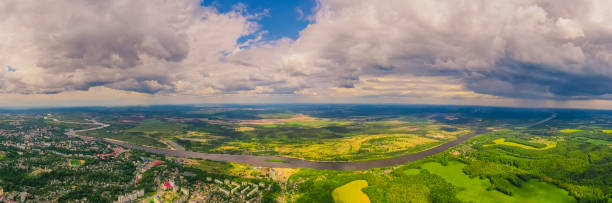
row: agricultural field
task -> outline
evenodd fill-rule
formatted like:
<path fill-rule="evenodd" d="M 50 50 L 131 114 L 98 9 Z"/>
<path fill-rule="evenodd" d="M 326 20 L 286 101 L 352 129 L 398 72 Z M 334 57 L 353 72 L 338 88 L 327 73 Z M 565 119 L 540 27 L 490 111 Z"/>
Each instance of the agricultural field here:
<path fill-rule="evenodd" d="M 69 164 L 71 165 L 69 166 L 78 167 L 84 164 L 86 162 L 83 160 L 70 160 Z"/>
<path fill-rule="evenodd" d="M 332 196 L 335 203 L 370 203 L 369 197 L 360 190 L 368 185 L 367 181 L 363 180 L 356 180 L 351 182 L 337 188 L 332 191 Z"/>
<path fill-rule="evenodd" d="M 88 131 L 81 134 L 85 136 L 98 137 L 102 137 L 110 139 L 117 140 L 129 143 L 160 148 L 169 148 L 165 141 L 183 134 L 183 127 L 181 124 L 162 121 L 157 119 L 146 119 L 137 124 L 129 123 L 131 124 L 117 124 L 109 126 L 109 127 L 94 131 Z"/>
<path fill-rule="evenodd" d="M 403 166 L 361 171 L 347 171 L 343 172 L 302 169 L 290 178 L 295 182 L 301 182 L 300 187 L 290 194 L 297 202 L 334 202 L 333 190 L 356 180 L 367 180 L 368 186 L 361 189 L 372 202 L 557 202 L 598 201 L 603 202 L 612 200 L 612 189 L 609 183 L 611 177 L 609 165 L 612 154 L 612 138 L 599 127 L 611 125 L 602 119 L 600 124 L 592 121 L 556 120 L 550 124 L 528 128 L 522 127 L 497 129 L 492 132 L 477 136 L 440 154 L 435 155 L 419 161 L 407 163 Z M 570 132 L 557 129 L 581 129 Z"/>
<path fill-rule="evenodd" d="M 220 120 L 197 119 L 175 116 L 171 118 L 160 116 L 117 118 L 105 121 L 112 125 L 100 130 L 84 132 L 83 136 L 100 137 L 141 145 L 160 148 L 169 148 L 168 141 L 176 142 L 191 151 L 215 153 L 269 155 L 277 155 L 308 160 L 327 161 L 361 161 L 392 157 L 419 152 L 455 139 L 459 136 L 474 132 L 470 127 L 440 123 L 431 120 L 402 116 L 397 116 L 388 118 L 368 117 L 353 117 L 331 118 L 317 117 L 301 113 L 277 113 L 255 114 L 256 119 L 245 113 L 236 115 L 226 115 Z M 190 111 L 188 116 L 194 116 Z"/>
<path fill-rule="evenodd" d="M 420 161 L 408 163 L 401 167 L 388 168 L 351 172 L 323 171 L 302 169 L 290 179 L 302 183 L 300 189 L 294 191 L 293 196 L 299 202 L 330 202 L 334 199 L 332 190 L 357 180 L 366 180 L 369 186 L 361 189 L 372 202 L 531 202 L 576 202 L 580 200 L 596 200 L 609 199 L 611 192 L 606 180 L 610 178 L 610 174 L 606 172 L 606 156 L 612 155 L 612 148 L 599 148 L 594 144 L 585 146 L 581 143 L 592 144 L 586 141 L 579 141 L 572 137 L 563 137 L 555 135 L 544 137 L 535 136 L 520 130 L 504 130 L 475 137 L 445 153 L 436 155 Z M 483 146 L 503 138 L 505 139 L 541 142 L 545 140 L 554 140 L 558 143 L 556 147 L 550 147 L 546 150 L 533 150 L 531 146 L 523 145 L 519 146 L 502 144 L 490 146 Z M 567 173 L 589 173 L 593 177 L 577 181 L 567 177 Z M 581 133 L 595 133 L 588 137 L 598 137 L 597 130 L 586 130 Z M 591 154 L 591 164 L 581 156 Z M 573 154 L 564 154 L 564 152 L 572 149 Z"/>
<path fill-rule="evenodd" d="M 610 163 L 612 155 L 611 116 L 605 113 L 584 115 L 561 111 L 556 112 L 529 110 L 502 110 L 479 107 L 431 107 L 311 106 L 300 107 L 254 106 L 244 107 L 232 106 L 228 107 L 187 107 L 117 110 L 107 113 L 100 111 L 86 115 L 79 112 L 69 113 L 71 121 L 94 120 L 110 124 L 107 128 L 80 133 L 85 136 L 100 137 L 159 148 L 174 149 L 169 144 L 177 143 L 189 151 L 231 154 L 271 155 L 325 162 L 355 162 L 397 157 L 423 151 L 454 140 L 463 135 L 484 132 L 434 155 L 422 157 L 414 161 L 382 168 L 371 167 L 356 171 L 311 169 L 275 168 L 195 158 L 180 158 L 176 163 L 197 171 L 234 177 L 238 180 L 254 178 L 278 182 L 281 187 L 277 196 L 268 196 L 280 202 L 417 202 L 610 202 L 612 197 Z M 0 124 L 14 130 L 21 123 L 61 126 L 54 130 L 63 135 L 66 129 L 74 127 L 52 120 L 25 115 L 1 117 Z M 265 165 L 290 166 L 296 160 L 270 157 L 261 160 Z M 551 121 L 537 125 L 530 125 L 547 118 L 556 115 Z M 74 160 L 61 163 L 80 169 Z M 349 165 L 354 163 L 320 163 Z M 57 118 L 63 115 L 52 113 Z"/>
<path fill-rule="evenodd" d="M 582 131 L 583 130 L 575 129 L 564 129 L 559 131 L 562 133 L 573 133 Z"/>
<path fill-rule="evenodd" d="M 235 135 L 230 139 L 217 136 L 211 139 L 186 139 L 184 135 L 178 137 L 179 143 L 186 144 L 186 148 L 196 151 L 223 153 L 258 154 L 275 155 L 311 160 L 324 161 L 357 161 L 383 158 L 418 152 L 454 139 L 458 136 L 472 132 L 468 129 L 429 122 L 409 122 L 396 120 L 378 121 L 334 120 L 317 118 L 300 114 L 296 114 L 291 117 L 284 113 L 281 118 L 274 116 L 265 116 L 261 119 L 245 121 L 240 121 L 239 127 L 235 128 Z M 209 142 L 215 143 L 213 148 L 198 151 L 198 146 L 205 146 Z M 217 142 L 223 139 L 227 140 L 222 143 Z"/>
<path fill-rule="evenodd" d="M 494 145 L 503 145 L 517 147 L 530 150 L 545 150 L 550 149 L 556 147 L 556 142 L 553 142 L 541 139 L 542 140 L 537 140 L 540 142 L 531 142 L 533 143 L 526 142 L 522 142 L 526 144 L 523 144 L 519 143 L 510 141 L 506 141 L 505 138 L 499 138 L 492 141 L 496 144 L 494 144 L 482 145 L 486 147 Z M 545 145 L 542 147 L 540 146 Z"/>

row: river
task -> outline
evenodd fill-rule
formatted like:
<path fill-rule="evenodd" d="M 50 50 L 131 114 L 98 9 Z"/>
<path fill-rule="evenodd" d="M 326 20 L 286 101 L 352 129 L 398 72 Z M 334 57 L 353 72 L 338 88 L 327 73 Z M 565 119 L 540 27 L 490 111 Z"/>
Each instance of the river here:
<path fill-rule="evenodd" d="M 419 160 L 444 151 L 463 142 L 468 139 L 486 132 L 491 132 L 489 130 L 471 133 L 461 136 L 454 140 L 426 150 L 416 153 L 390 158 L 366 161 L 350 162 L 326 162 L 310 161 L 299 159 L 275 156 L 242 155 L 220 154 L 216 154 L 188 151 L 174 143 L 168 143 L 174 146 L 175 150 L 166 149 L 162 149 L 144 146 L 130 144 L 116 140 L 106 139 L 102 139 L 106 142 L 132 149 L 140 150 L 152 153 L 184 158 L 198 158 L 219 161 L 226 161 L 262 167 L 289 168 L 307 168 L 316 169 L 339 170 L 362 170 L 392 166 L 402 164 L 407 162 Z M 96 130 L 109 126 L 108 124 L 101 123 L 94 120 L 89 120 L 94 124 L 99 125 L 98 127 L 75 131 L 75 133 Z M 538 125 L 555 118 L 556 114 L 552 116 L 529 126 Z M 274 161 L 273 162 L 265 160 L 283 160 L 283 162 Z M 87 139 L 93 139 L 88 137 L 78 136 Z"/>

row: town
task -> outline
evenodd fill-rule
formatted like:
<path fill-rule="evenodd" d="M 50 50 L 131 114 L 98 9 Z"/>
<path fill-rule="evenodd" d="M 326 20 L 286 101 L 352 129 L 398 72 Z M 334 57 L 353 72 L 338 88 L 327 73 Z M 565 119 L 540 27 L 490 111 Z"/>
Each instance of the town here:
<path fill-rule="evenodd" d="M 66 125 L 54 119 L 46 119 L 52 115 L 28 115 L 3 118 L 10 122 L 0 122 L 0 163 L 0 202 L 117 202 L 121 203 L 136 202 L 261 202 L 264 196 L 274 196 L 279 193 L 277 183 L 270 179 L 248 178 L 210 173 L 192 168 L 185 167 L 186 160 L 127 149 L 95 139 L 84 139 L 74 136 L 75 128 L 86 128 L 91 126 Z"/>

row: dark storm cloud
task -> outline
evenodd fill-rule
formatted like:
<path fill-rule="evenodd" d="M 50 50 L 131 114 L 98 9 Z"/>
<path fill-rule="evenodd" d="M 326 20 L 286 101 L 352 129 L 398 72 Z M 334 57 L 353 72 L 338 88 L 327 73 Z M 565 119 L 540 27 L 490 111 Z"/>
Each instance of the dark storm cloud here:
<path fill-rule="evenodd" d="M 581 99 L 596 98 L 608 94 L 612 94 L 612 78 L 606 76 L 583 73 L 577 73 L 573 74 L 560 71 L 553 67 L 548 67 L 536 64 L 532 64 L 513 61 L 505 61 L 497 64 L 499 68 L 493 70 L 488 72 L 481 72 L 475 73 L 470 77 L 466 78 L 467 87 L 479 93 L 497 95 L 508 97 L 537 98 L 576 99 Z"/>

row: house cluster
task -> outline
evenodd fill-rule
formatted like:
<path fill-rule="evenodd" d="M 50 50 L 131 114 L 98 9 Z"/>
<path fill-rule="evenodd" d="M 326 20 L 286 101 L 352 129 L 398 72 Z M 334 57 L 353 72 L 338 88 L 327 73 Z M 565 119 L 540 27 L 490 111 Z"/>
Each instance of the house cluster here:
<path fill-rule="evenodd" d="M 96 145 L 95 141 L 91 140 L 87 141 L 81 140 L 58 140 L 52 139 L 52 130 L 56 130 L 58 129 L 43 127 L 45 128 L 35 128 L 27 130 L 17 132 L 13 132 L 5 130 L 0 130 L 0 136 L 10 138 L 16 138 L 14 139 L 7 139 L 0 143 L 1 145 L 6 146 L 10 146 L 22 150 L 28 150 L 43 153 L 41 149 L 51 148 L 58 149 L 62 149 L 72 151 L 76 151 L 85 149 L 92 150 L 97 150 L 99 149 Z M 62 155 L 62 152 L 54 152 L 57 154 Z M 86 155 L 80 154 L 80 157 L 84 157 Z"/>
<path fill-rule="evenodd" d="M 193 194 L 189 202 L 191 203 L 215 201 L 224 199 L 226 200 L 240 202 L 260 202 L 261 200 L 263 190 L 270 190 L 271 185 L 266 186 L 265 182 L 255 183 L 245 181 L 237 182 L 226 179 L 222 181 L 218 179 L 210 177 L 205 177 L 207 184 L 203 184 L 199 183 L 196 190 Z"/>
<path fill-rule="evenodd" d="M 0 202 L 9 203 L 13 203 L 30 201 L 32 200 L 28 200 L 28 197 L 32 196 L 29 193 L 25 192 L 12 192 L 4 193 L 3 189 L 1 187 L 0 190 Z"/>
<path fill-rule="evenodd" d="M 118 196 L 118 201 L 117 199 L 116 203 L 129 203 L 134 201 L 144 196 L 144 189 L 142 189 L 134 191 L 131 193 Z"/>

